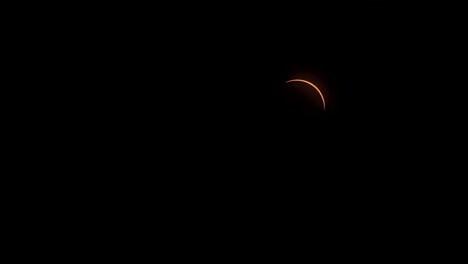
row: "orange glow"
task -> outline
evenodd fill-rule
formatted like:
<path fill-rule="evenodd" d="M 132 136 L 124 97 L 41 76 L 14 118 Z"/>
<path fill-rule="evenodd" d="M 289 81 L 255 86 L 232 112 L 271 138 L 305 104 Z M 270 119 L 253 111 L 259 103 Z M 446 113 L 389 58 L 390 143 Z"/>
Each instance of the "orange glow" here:
<path fill-rule="evenodd" d="M 284 83 L 295 82 L 302 82 L 310 85 L 316 89 L 320 95 L 323 103 L 323 107 L 325 111 L 325 100 L 323 95 L 318 87 L 312 83 L 308 81 L 301 79 L 292 79 L 287 81 Z"/>

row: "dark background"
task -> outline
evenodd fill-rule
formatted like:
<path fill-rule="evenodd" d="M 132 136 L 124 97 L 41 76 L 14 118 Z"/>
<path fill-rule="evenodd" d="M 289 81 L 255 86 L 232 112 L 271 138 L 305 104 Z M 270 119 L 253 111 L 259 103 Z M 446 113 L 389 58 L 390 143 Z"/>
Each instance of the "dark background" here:
<path fill-rule="evenodd" d="M 420 134 L 434 132 L 436 127 L 445 127 L 459 116 L 461 104 L 455 102 L 459 90 L 452 84 L 463 67 L 456 69 L 455 62 L 461 60 L 461 53 L 457 51 L 459 33 L 456 21 L 434 17 L 434 11 L 457 20 L 456 7 L 439 4 L 412 6 L 386 1 L 325 1 L 269 3 L 262 1 L 211 4 L 174 2 L 157 4 L 141 1 L 94 2 L 74 1 L 66 4 L 53 4 L 42 19 L 48 23 L 31 24 L 38 29 L 34 41 L 40 78 L 51 83 L 50 95 L 62 94 L 64 99 L 55 100 L 71 111 L 72 118 L 64 118 L 86 131 L 92 127 L 105 132 L 104 138 L 119 137 L 120 144 L 146 145 L 171 142 L 186 150 L 210 149 L 227 153 L 238 153 L 258 145 L 260 149 L 270 146 L 288 147 L 309 144 L 319 151 L 306 151 L 315 155 L 328 152 L 330 156 L 353 155 L 366 152 L 387 153 L 408 146 L 407 142 L 421 141 Z M 283 84 L 290 78 L 309 76 L 324 91 L 327 103 L 327 111 L 322 111 L 315 91 L 295 91 L 302 87 Z M 286 153 L 278 150 L 279 157 Z"/>
<path fill-rule="evenodd" d="M 358 129 L 367 129 L 372 123 L 386 124 L 393 119 L 405 118 L 412 96 L 416 95 L 415 89 L 396 92 L 395 86 L 411 86 L 408 78 L 420 64 L 417 44 L 412 41 L 413 31 L 408 29 L 411 18 L 402 8 L 383 2 L 295 2 L 270 4 L 266 2 L 209 4 L 192 3 L 152 4 L 142 1 L 92 4 L 85 1 L 61 7 L 69 12 L 56 12 L 68 22 L 61 24 L 59 19 L 51 19 L 53 37 L 59 39 L 49 47 L 57 61 L 54 67 L 75 80 L 73 84 L 87 90 L 77 93 L 90 104 L 90 112 L 97 110 L 101 113 L 115 112 L 106 118 L 112 124 L 122 118 L 122 123 L 135 121 L 131 126 L 149 125 L 184 131 L 198 130 L 209 138 L 210 131 L 219 136 L 240 133 L 248 138 L 251 133 L 267 134 L 290 133 L 303 136 L 330 128 L 334 131 Z M 309 92 L 312 99 L 308 100 L 283 83 L 290 77 L 316 75 L 326 96 L 328 106 L 325 112 L 317 110 L 316 94 Z M 195 135 L 193 131 L 186 136 Z"/>
<path fill-rule="evenodd" d="M 358 228 L 384 226 L 389 220 L 404 226 L 403 221 L 434 205 L 439 196 L 433 189 L 452 168 L 442 159 L 449 148 L 459 148 L 462 141 L 458 141 L 463 113 L 456 79 L 462 76 L 454 61 L 461 61 L 459 22 L 455 6 L 437 4 L 412 6 L 390 1 L 285 1 L 278 3 L 263 1 L 223 1 L 216 4 L 192 2 L 150 3 L 146 1 L 115 1 L 109 2 L 74 1 L 66 3 L 56 3 L 39 15 L 41 23 L 28 24 L 31 31 L 30 44 L 34 81 L 47 88 L 30 93 L 32 98 L 43 98 L 41 108 L 48 108 L 47 113 L 37 112 L 39 129 L 60 142 L 57 154 L 73 151 L 73 157 L 62 157 L 66 170 L 86 178 L 79 180 L 99 202 L 92 202 L 96 212 L 123 211 L 148 220 L 153 206 L 170 207 L 174 214 L 196 220 L 207 225 L 221 225 L 235 218 L 247 225 L 249 217 L 256 216 L 258 226 L 268 226 L 267 219 L 302 219 L 302 224 L 310 220 L 337 233 L 348 232 L 352 236 Z M 323 111 L 314 91 L 302 93 L 283 83 L 290 77 L 313 76 L 326 95 L 327 109 Z M 304 208 L 312 208 L 315 216 L 308 215 Z M 388 232 L 396 231 L 399 227 L 393 226 Z"/>

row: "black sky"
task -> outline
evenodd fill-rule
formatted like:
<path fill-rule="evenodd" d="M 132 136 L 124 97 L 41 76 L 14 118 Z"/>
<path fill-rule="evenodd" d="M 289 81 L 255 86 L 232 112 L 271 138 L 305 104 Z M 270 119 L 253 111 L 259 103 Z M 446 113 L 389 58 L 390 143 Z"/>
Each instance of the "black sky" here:
<path fill-rule="evenodd" d="M 38 33 L 38 50 L 46 50 L 41 56 L 51 64 L 49 74 L 54 71 L 56 89 L 61 89 L 63 107 L 70 109 L 62 120 L 77 130 L 83 143 L 112 153 L 105 159 L 121 159 L 130 164 L 127 169 L 134 173 L 140 168 L 154 168 L 171 167 L 189 189 L 195 185 L 211 195 L 216 192 L 225 198 L 241 190 L 266 190 L 262 186 L 289 186 L 287 193 L 305 193 L 306 186 L 321 186 L 318 191 L 354 196 L 354 190 L 377 193 L 391 188 L 390 175 L 402 175 L 405 166 L 415 166 L 415 153 L 427 152 L 439 141 L 433 136 L 428 144 L 423 135 L 449 122 L 447 116 L 453 117 L 435 92 L 446 70 L 439 61 L 453 56 L 446 45 L 438 46 L 432 41 L 452 27 L 433 18 L 438 6 L 412 7 L 389 1 L 285 1 L 273 4 L 266 1 L 204 3 L 190 2 L 151 3 L 147 1 L 121 1 L 105 2 L 77 1 L 73 4 L 52 6 L 45 18 L 51 22 Z M 290 77 L 310 76 L 320 82 L 326 96 L 327 108 L 325 112 L 317 106 L 316 95 L 311 90 L 309 99 L 283 83 Z M 362 187 L 377 175 L 381 175 L 375 188 Z M 186 170 L 202 176 L 198 178 L 189 177 Z M 67 91 L 60 88 L 68 82 Z M 417 182 L 417 176 L 408 182 Z"/>

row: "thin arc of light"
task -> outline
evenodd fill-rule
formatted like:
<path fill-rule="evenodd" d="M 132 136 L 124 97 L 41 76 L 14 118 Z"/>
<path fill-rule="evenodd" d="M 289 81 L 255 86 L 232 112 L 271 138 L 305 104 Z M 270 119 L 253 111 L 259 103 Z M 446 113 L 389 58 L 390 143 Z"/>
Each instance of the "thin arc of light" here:
<path fill-rule="evenodd" d="M 299 82 L 303 82 L 310 85 L 316 89 L 321 97 L 323 103 L 323 107 L 325 111 L 325 100 L 323 95 L 318 87 L 312 83 L 308 81 L 301 79 L 292 79 L 285 82 L 286 83 L 292 82 L 296 81 Z"/>

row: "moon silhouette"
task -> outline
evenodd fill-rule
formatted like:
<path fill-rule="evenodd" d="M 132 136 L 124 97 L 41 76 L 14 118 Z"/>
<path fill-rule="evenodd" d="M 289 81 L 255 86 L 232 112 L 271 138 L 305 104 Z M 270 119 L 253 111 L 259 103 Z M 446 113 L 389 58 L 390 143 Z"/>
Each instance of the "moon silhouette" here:
<path fill-rule="evenodd" d="M 292 79 L 287 81 L 284 83 L 297 82 L 302 82 L 307 84 L 311 86 L 316 89 L 321 97 L 323 104 L 323 108 L 325 111 L 326 106 L 324 97 L 322 93 L 318 87 L 312 83 L 308 81 L 301 79 Z"/>

